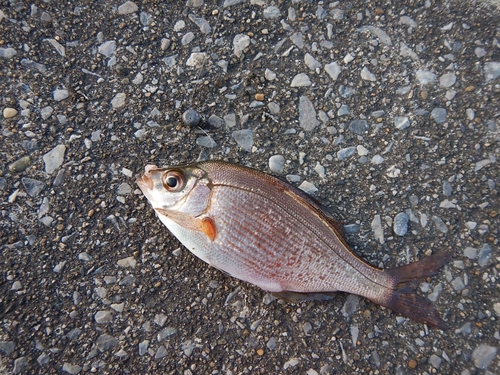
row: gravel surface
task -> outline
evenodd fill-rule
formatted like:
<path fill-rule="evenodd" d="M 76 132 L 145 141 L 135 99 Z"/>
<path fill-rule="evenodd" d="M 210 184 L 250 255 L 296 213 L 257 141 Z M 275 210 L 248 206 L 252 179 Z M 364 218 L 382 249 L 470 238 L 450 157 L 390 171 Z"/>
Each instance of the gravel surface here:
<path fill-rule="evenodd" d="M 170 1 L 0 1 L 0 239 L 0 373 L 5 374 L 282 374 L 500 374 L 499 204 L 500 8 L 498 1 L 339 1 L 204 0 Z M 229 277 L 193 257 L 159 222 L 134 182 L 147 163 L 176 164 L 214 158 L 251 166 L 299 185 L 332 210 L 345 227 L 352 248 L 376 267 L 395 267 L 444 248 L 456 254 L 440 274 L 422 283 L 419 293 L 433 301 L 451 329 L 431 330 L 356 296 L 340 295 L 332 301 L 287 304 L 252 286 Z"/>

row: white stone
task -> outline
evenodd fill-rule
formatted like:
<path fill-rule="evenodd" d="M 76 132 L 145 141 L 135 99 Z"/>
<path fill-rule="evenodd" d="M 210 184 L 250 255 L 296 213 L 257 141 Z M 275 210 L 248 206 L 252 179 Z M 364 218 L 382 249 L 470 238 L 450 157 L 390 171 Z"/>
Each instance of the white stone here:
<path fill-rule="evenodd" d="M 401 170 L 394 165 L 390 167 L 389 167 L 386 172 L 387 176 L 391 178 L 396 178 L 400 175 L 401 171 Z"/>
<path fill-rule="evenodd" d="M 362 145 L 358 145 L 356 149 L 357 149 L 357 152 L 359 156 L 365 156 L 369 154 L 369 151 Z"/>
<path fill-rule="evenodd" d="M 57 40 L 50 38 L 49 39 L 45 39 L 45 41 L 48 41 L 56 50 L 60 55 L 64 57 L 66 56 L 65 51 L 65 47 L 60 44 Z"/>
<path fill-rule="evenodd" d="M 377 27 L 369 25 L 365 26 L 361 26 L 360 31 L 368 31 L 374 35 L 379 38 L 380 42 L 389 46 L 393 44 L 392 43 L 391 39 L 387 33 L 383 30 Z"/>
<path fill-rule="evenodd" d="M 45 164 L 45 171 L 47 174 L 51 174 L 61 166 L 63 162 L 66 149 L 65 145 L 58 145 L 43 156 L 43 160 Z"/>
<path fill-rule="evenodd" d="M 98 52 L 103 55 L 107 57 L 111 57 L 114 53 L 116 49 L 116 41 L 112 40 L 113 41 L 107 41 L 101 44 L 98 48 Z"/>
<path fill-rule="evenodd" d="M 69 97 L 69 93 L 68 90 L 64 89 L 56 89 L 55 91 L 54 89 L 53 96 L 54 100 L 59 101 L 61 101 L 68 98 Z"/>
<path fill-rule="evenodd" d="M 318 161 L 314 169 L 317 174 L 318 172 L 319 177 L 324 178 L 326 177 L 325 169 Z"/>
<path fill-rule="evenodd" d="M 407 128 L 410 126 L 410 122 L 408 118 L 409 117 L 397 116 L 394 119 L 394 124 L 396 128 L 402 130 Z"/>
<path fill-rule="evenodd" d="M 0 58 L 3 58 L 10 59 L 17 55 L 17 51 L 13 48 L 9 48 L 11 47 L 7 48 L 0 48 Z"/>
<path fill-rule="evenodd" d="M 178 32 L 182 30 L 186 25 L 184 21 L 183 20 L 179 20 L 175 23 L 174 27 L 174 31 Z"/>
<path fill-rule="evenodd" d="M 110 311 L 105 310 L 101 310 L 96 313 L 94 318 L 95 318 L 96 323 L 100 324 L 107 323 L 111 322 L 113 319 L 113 317 Z"/>
<path fill-rule="evenodd" d="M 338 77 L 341 72 L 341 68 L 337 62 L 333 62 L 329 64 L 326 64 L 324 68 L 324 69 L 329 76 L 334 80 L 337 80 Z"/>
<path fill-rule="evenodd" d="M 232 134 L 233 138 L 242 149 L 248 152 L 252 151 L 253 141 L 253 137 L 252 130 L 250 129 L 241 129 L 243 130 L 234 131 Z"/>
<path fill-rule="evenodd" d="M 280 9 L 275 6 L 270 6 L 266 8 L 265 8 L 263 12 L 263 14 L 264 18 L 269 19 L 274 19 L 279 17 L 280 15 Z"/>
<path fill-rule="evenodd" d="M 217 146 L 217 144 L 211 136 L 201 136 L 196 139 L 196 144 L 200 146 L 209 148 L 213 148 Z"/>
<path fill-rule="evenodd" d="M 376 77 L 375 74 L 371 73 L 368 69 L 367 67 L 363 67 L 363 68 L 361 71 L 361 77 L 363 80 L 372 81 L 372 82 L 376 81 Z"/>
<path fill-rule="evenodd" d="M 279 174 L 283 173 L 283 171 L 285 163 L 285 158 L 281 155 L 274 155 L 269 158 L 269 167 L 271 171 Z"/>
<path fill-rule="evenodd" d="M 134 13 L 138 11 L 138 7 L 135 3 L 131 1 L 127 1 L 118 7 L 118 14 L 124 15 L 127 14 Z"/>
<path fill-rule="evenodd" d="M 453 73 L 447 73 L 440 76 L 439 81 L 441 86 L 445 88 L 448 88 L 454 85 L 456 81 L 457 78 L 455 74 Z"/>
<path fill-rule="evenodd" d="M 126 267 L 135 268 L 135 267 L 137 263 L 136 259 L 132 256 L 124 258 L 118 260 L 117 263 L 118 266 L 122 267 Z"/>
<path fill-rule="evenodd" d="M 291 83 L 291 87 L 304 87 L 309 86 L 312 84 L 307 74 L 303 73 L 299 73 L 293 78 Z"/>
<path fill-rule="evenodd" d="M 233 50 L 234 54 L 238 57 L 242 56 L 244 50 L 250 45 L 251 41 L 249 36 L 245 34 L 238 34 L 234 37 L 233 42 Z"/>
<path fill-rule="evenodd" d="M 264 72 L 265 77 L 268 81 L 272 81 L 276 79 L 276 73 L 271 70 L 267 68 L 266 67 L 265 74 Z"/>
<path fill-rule="evenodd" d="M 125 93 L 117 93 L 111 101 L 111 104 L 113 108 L 120 108 L 124 106 L 125 105 L 126 95 Z"/>
<path fill-rule="evenodd" d="M 315 185 L 305 180 L 300 184 L 299 189 L 309 194 L 313 194 L 318 191 L 318 190 Z"/>
<path fill-rule="evenodd" d="M 488 82 L 494 80 L 500 76 L 500 62 L 485 62 L 484 67 L 485 81 Z"/>
<path fill-rule="evenodd" d="M 204 62 L 206 57 L 206 53 L 202 52 L 194 52 L 196 53 L 192 53 L 186 62 L 186 66 L 194 67 L 198 67 L 203 65 Z"/>
<path fill-rule="evenodd" d="M 429 71 L 425 70 L 417 70 L 416 73 L 416 77 L 419 82 L 421 85 L 425 85 L 434 82 L 436 79 L 436 75 L 433 73 Z"/>
<path fill-rule="evenodd" d="M 321 63 L 314 58 L 313 56 L 308 53 L 306 53 L 304 57 L 304 61 L 307 67 L 312 70 L 316 70 L 317 68 L 321 68 Z"/>
<path fill-rule="evenodd" d="M 319 125 L 319 121 L 317 120 L 316 113 L 315 109 L 311 101 L 305 96 L 301 96 L 299 100 L 299 123 L 302 128 L 307 131 L 311 131 Z"/>

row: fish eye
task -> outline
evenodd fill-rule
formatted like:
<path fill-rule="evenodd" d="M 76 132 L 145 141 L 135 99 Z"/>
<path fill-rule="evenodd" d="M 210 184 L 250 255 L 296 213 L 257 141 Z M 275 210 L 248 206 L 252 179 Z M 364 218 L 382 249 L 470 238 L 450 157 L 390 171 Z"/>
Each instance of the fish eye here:
<path fill-rule="evenodd" d="M 167 171 L 162 178 L 162 182 L 165 189 L 170 192 L 174 192 L 179 191 L 184 187 L 185 183 L 185 181 L 183 173 L 178 171 Z"/>

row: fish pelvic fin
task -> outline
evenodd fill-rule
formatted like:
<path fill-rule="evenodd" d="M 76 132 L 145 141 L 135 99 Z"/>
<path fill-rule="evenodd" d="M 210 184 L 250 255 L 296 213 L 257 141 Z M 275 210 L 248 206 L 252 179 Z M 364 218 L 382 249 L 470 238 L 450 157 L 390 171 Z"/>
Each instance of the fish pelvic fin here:
<path fill-rule="evenodd" d="M 452 252 L 444 252 L 439 252 L 415 262 L 402 266 L 390 269 L 384 270 L 394 281 L 392 292 L 382 301 L 374 301 L 398 313 L 415 321 L 437 328 L 444 330 L 448 328 L 431 302 L 423 297 L 418 296 L 415 292 L 421 280 L 437 273 L 440 268 L 448 262 L 452 255 Z"/>

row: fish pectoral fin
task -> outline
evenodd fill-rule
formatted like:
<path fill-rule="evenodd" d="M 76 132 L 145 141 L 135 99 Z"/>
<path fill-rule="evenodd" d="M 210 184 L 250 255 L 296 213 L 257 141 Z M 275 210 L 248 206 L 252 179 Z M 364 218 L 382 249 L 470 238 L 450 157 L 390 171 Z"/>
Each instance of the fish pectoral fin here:
<path fill-rule="evenodd" d="M 336 296 L 336 292 L 326 292 L 308 293 L 304 293 L 289 291 L 283 291 L 281 292 L 276 292 L 270 293 L 274 296 L 287 302 L 293 303 L 297 303 L 306 301 L 321 300 L 327 300 L 332 299 Z"/>
<path fill-rule="evenodd" d="M 160 208 L 155 208 L 155 211 L 160 214 L 167 217 L 172 220 L 177 224 L 185 229 L 198 231 L 203 233 L 212 241 L 214 240 L 217 234 L 217 230 L 216 225 L 213 219 L 209 217 L 197 218 L 199 217 L 194 217 L 186 213 Z"/>

